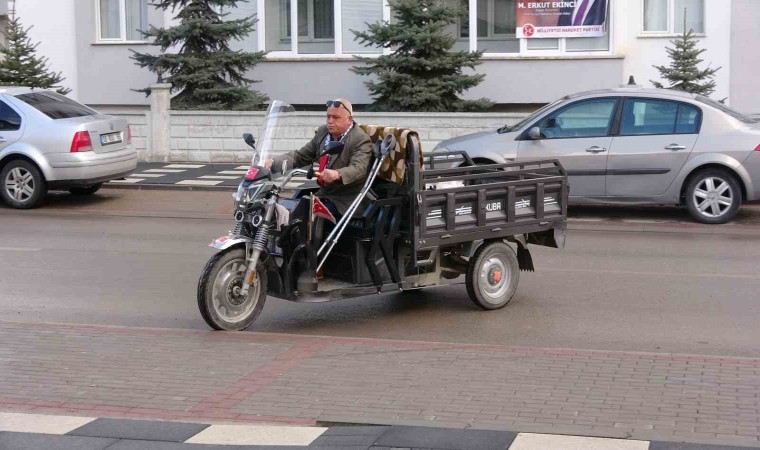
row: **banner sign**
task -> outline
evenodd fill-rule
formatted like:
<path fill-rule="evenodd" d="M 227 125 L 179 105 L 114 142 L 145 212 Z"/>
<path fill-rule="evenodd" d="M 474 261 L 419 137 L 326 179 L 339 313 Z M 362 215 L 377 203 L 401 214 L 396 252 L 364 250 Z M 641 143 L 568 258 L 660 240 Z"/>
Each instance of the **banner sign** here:
<path fill-rule="evenodd" d="M 608 6 L 608 0 L 577 0 L 555 1 L 528 1 L 518 0 L 516 15 L 516 38 L 593 37 L 606 35 L 606 21 Z"/>

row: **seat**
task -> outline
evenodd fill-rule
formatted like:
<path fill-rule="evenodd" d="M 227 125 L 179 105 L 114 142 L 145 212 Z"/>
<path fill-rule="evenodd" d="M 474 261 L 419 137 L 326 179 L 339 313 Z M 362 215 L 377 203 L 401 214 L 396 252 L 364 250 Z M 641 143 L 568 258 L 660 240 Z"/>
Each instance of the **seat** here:
<path fill-rule="evenodd" d="M 388 277 L 395 283 L 401 282 L 396 262 L 394 246 L 403 220 L 408 218 L 407 210 L 413 181 L 407 174 L 411 166 L 406 158 L 415 148 L 419 154 L 419 164 L 423 163 L 418 133 L 410 129 L 372 125 L 359 125 L 370 136 L 373 146 L 390 134 L 396 137 L 396 145 L 382 162 L 377 177 L 370 188 L 372 193 L 369 204 L 362 213 L 361 217 L 351 221 L 346 228 L 338 244 L 342 253 L 351 255 L 353 259 L 364 259 L 367 272 L 354 270 L 353 282 L 360 284 L 370 281 L 376 286 L 381 286 Z M 385 261 L 383 272 L 378 267 L 378 261 Z M 367 274 L 371 280 L 365 279 Z"/>

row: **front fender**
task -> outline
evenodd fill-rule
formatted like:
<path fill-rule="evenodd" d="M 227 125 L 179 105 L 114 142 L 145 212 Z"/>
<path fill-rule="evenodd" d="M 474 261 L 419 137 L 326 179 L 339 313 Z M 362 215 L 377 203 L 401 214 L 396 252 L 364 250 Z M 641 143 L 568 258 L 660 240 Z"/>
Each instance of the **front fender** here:
<path fill-rule="evenodd" d="M 240 244 L 249 243 L 253 243 L 253 240 L 249 238 L 242 238 L 240 237 L 236 238 L 232 238 L 228 236 L 223 236 L 214 240 L 209 246 L 214 248 L 218 250 L 225 250 L 232 247 Z"/>

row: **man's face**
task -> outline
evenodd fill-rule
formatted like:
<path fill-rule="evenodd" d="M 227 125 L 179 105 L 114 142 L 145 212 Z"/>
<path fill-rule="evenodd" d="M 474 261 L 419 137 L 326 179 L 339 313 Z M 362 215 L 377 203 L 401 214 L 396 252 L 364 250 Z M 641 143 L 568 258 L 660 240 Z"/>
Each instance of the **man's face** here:
<path fill-rule="evenodd" d="M 336 107 L 335 105 L 327 108 L 327 127 L 330 134 L 335 135 L 339 135 L 345 132 L 351 124 L 352 120 L 351 116 L 348 110 L 343 106 Z"/>

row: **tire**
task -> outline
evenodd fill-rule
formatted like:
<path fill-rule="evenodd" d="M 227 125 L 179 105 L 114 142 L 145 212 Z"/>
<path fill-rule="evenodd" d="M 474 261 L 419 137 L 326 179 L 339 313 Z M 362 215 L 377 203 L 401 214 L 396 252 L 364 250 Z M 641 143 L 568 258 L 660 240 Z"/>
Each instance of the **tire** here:
<path fill-rule="evenodd" d="M 208 262 L 204 268 L 199 280 L 197 296 L 199 310 L 206 323 L 215 330 L 240 331 L 250 327 L 262 311 L 267 295 L 267 275 L 265 271 L 259 271 L 255 283 L 250 289 L 248 295 L 245 299 L 235 296 L 235 290 L 239 290 L 245 275 L 245 248 L 234 247 L 215 254 Z"/>
<path fill-rule="evenodd" d="M 470 261 L 466 276 L 466 287 L 471 300 L 479 307 L 486 310 L 494 310 L 502 308 L 507 305 L 514 295 L 518 285 L 520 272 L 517 257 L 513 249 L 508 245 L 502 242 L 491 242 L 480 247 Z"/>
<path fill-rule="evenodd" d="M 103 183 L 98 183 L 93 185 L 85 187 L 73 187 L 68 190 L 72 195 L 79 196 L 84 196 L 91 195 L 97 192 L 101 188 Z"/>
<path fill-rule="evenodd" d="M 37 167 L 33 164 L 25 160 L 12 160 L 5 165 L 0 172 L 0 196 L 9 206 L 19 209 L 29 209 L 37 207 L 42 203 L 47 192 L 47 184 L 43 176 Z"/>
<path fill-rule="evenodd" d="M 737 213 L 742 202 L 742 193 L 738 182 L 735 176 L 727 170 L 715 168 L 701 170 L 690 179 L 685 192 L 685 201 L 689 212 L 693 219 L 699 222 L 707 224 L 722 224 L 732 219 Z"/>

